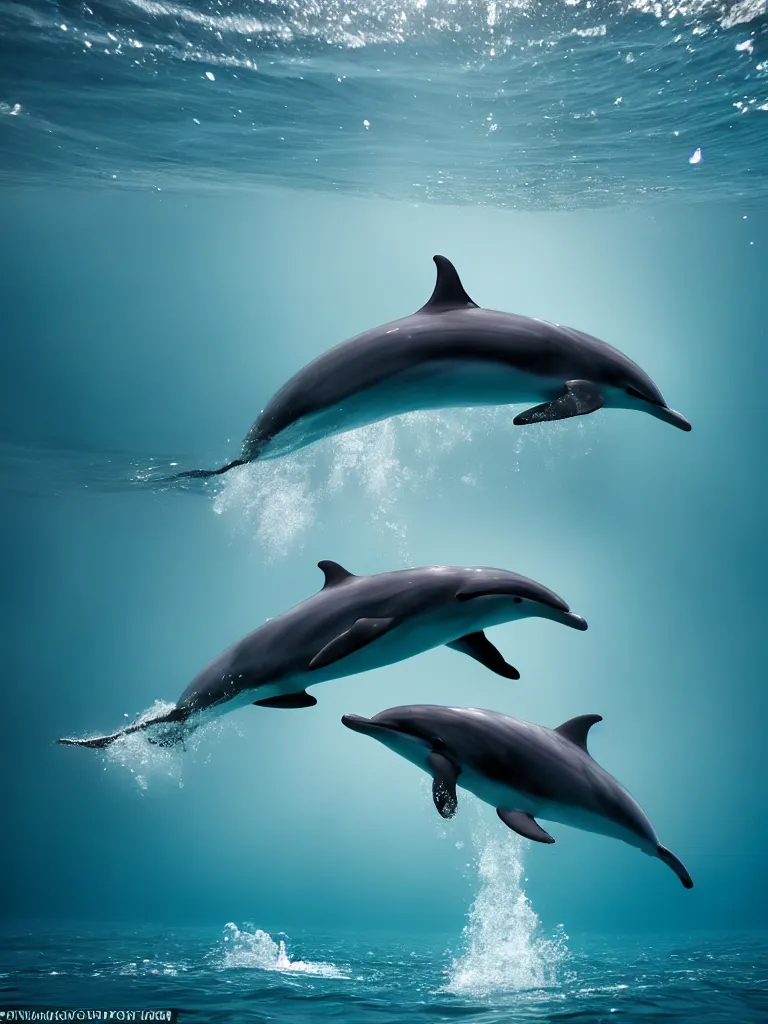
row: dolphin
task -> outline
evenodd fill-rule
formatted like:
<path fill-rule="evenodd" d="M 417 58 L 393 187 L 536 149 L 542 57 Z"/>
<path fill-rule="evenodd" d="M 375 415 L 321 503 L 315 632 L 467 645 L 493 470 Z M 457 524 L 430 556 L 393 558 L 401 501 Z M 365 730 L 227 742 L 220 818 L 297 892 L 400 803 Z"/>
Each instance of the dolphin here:
<path fill-rule="evenodd" d="M 436 254 L 437 280 L 429 301 L 414 314 L 367 331 L 328 350 L 295 374 L 274 396 L 249 430 L 238 458 L 217 469 L 193 469 L 167 479 L 214 477 L 258 459 L 269 459 L 292 453 L 318 440 L 411 411 L 429 409 L 538 403 L 514 417 L 514 424 L 523 425 L 584 415 L 605 407 L 640 410 L 686 431 L 692 429 L 688 419 L 668 406 L 656 385 L 638 365 L 613 347 L 585 333 L 536 318 L 481 308 L 467 295 L 454 266 L 446 257 Z"/>
<path fill-rule="evenodd" d="M 441 817 L 452 818 L 457 809 L 457 784 L 493 807 L 504 824 L 519 835 L 541 843 L 555 843 L 554 838 L 537 823 L 536 817 L 616 838 L 669 865 L 687 889 L 694 886 L 689 874 L 678 858 L 661 844 L 651 823 L 629 791 L 592 759 L 587 747 L 588 731 L 602 716 L 593 714 L 578 716 L 552 730 L 489 710 L 423 705 L 390 708 L 369 719 L 355 715 L 344 715 L 341 722 L 352 730 L 370 736 L 429 773 L 433 777 L 432 798 Z"/>
<path fill-rule="evenodd" d="M 484 628 L 529 617 L 547 618 L 579 630 L 587 630 L 586 620 L 570 611 L 568 604 L 541 584 L 512 572 L 494 568 L 438 566 L 420 567 L 369 576 L 356 576 L 334 561 L 326 560 L 317 563 L 326 578 L 321 591 L 246 635 L 216 657 L 192 681 L 171 710 L 154 716 L 146 714 L 115 733 L 97 737 L 59 739 L 61 743 L 102 749 L 121 737 L 157 726 L 153 741 L 167 747 L 181 742 L 205 720 L 249 704 L 282 709 L 312 707 L 318 701 L 305 691 L 308 686 L 378 668 L 444 645 L 469 656 L 503 678 L 519 679 L 519 671 L 507 663 L 483 632 Z"/>

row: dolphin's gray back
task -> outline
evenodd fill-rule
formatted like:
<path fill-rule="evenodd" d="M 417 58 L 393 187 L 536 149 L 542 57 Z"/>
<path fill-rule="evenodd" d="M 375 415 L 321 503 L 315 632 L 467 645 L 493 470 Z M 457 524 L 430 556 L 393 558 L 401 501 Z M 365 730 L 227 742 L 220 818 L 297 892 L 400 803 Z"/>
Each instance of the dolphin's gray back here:
<path fill-rule="evenodd" d="M 244 443 L 243 457 L 256 458 L 259 448 L 299 419 L 335 406 L 349 398 L 409 370 L 435 361 L 460 359 L 495 362 L 561 382 L 575 378 L 610 383 L 611 377 L 643 380 L 652 394 L 658 393 L 654 384 L 630 358 L 603 342 L 581 332 L 533 318 L 480 308 L 461 308 L 438 313 L 421 311 L 368 331 L 335 346 L 304 367 L 277 392 L 252 427 Z"/>
<path fill-rule="evenodd" d="M 532 596 L 540 596 L 547 589 L 523 577 L 505 570 L 447 566 L 443 567 L 421 567 L 368 576 L 351 576 L 339 585 L 325 587 L 311 597 L 255 629 L 217 656 L 193 679 L 180 698 L 177 706 L 189 711 L 202 709 L 232 698 L 241 691 L 281 680 L 307 671 L 311 661 L 326 644 L 353 626 L 358 618 L 393 618 L 400 620 L 425 612 L 453 597 L 463 585 L 480 577 L 491 587 L 502 586 L 506 580 L 522 588 L 530 587 Z"/>
<path fill-rule="evenodd" d="M 448 756 L 453 755 L 459 765 L 502 785 L 509 785 L 538 802 L 570 805 L 613 820 L 634 833 L 656 842 L 655 834 L 645 814 L 629 792 L 584 750 L 556 731 L 489 710 L 420 705 L 389 709 L 374 717 L 373 721 L 417 736 Z"/>
<path fill-rule="evenodd" d="M 178 702 L 180 706 L 194 705 L 199 708 L 210 706 L 212 697 L 220 690 L 222 700 L 230 699 L 242 690 L 277 681 L 307 670 L 311 660 L 329 641 L 351 627 L 360 616 L 380 617 L 387 615 L 400 588 L 390 578 L 396 573 L 370 577 L 353 577 L 343 585 L 322 590 L 247 634 L 219 655 L 193 679 Z"/>

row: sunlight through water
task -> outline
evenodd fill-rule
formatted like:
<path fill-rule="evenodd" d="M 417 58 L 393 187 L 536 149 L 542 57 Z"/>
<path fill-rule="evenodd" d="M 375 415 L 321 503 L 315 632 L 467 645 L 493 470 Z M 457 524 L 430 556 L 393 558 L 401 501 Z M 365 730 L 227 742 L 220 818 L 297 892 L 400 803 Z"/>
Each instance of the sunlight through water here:
<path fill-rule="evenodd" d="M 694 200 L 768 196 L 768 171 L 763 160 L 744 160 L 744 147 L 764 143 L 768 120 L 768 64 L 762 44 L 767 0 L 378 0 L 357 6 L 340 0 L 281 0 L 263 5 L 231 0 L 96 0 L 89 4 L 2 4 L 6 37 L 14 39 L 0 81 L 0 182 L 83 184 L 117 188 L 227 192 L 267 185 L 383 197 L 412 202 L 470 203 L 517 209 L 588 208 L 680 194 Z M 711 156 L 692 166 L 688 159 L 695 150 Z"/>

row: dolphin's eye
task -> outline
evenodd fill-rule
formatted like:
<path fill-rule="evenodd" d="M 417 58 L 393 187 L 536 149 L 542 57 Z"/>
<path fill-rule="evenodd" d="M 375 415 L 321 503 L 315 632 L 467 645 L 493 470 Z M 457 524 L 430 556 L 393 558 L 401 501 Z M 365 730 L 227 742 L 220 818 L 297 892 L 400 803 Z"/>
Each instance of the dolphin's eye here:
<path fill-rule="evenodd" d="M 516 595 L 513 599 L 514 603 L 520 604 L 524 600 L 520 597 Z"/>

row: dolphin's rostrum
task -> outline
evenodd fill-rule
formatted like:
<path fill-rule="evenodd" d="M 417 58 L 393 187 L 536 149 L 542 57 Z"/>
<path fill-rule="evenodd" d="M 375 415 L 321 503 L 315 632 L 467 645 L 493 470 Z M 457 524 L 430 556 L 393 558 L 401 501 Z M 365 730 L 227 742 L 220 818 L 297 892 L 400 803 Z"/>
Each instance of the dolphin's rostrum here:
<path fill-rule="evenodd" d="M 512 831 L 539 843 L 555 843 L 554 838 L 537 822 L 536 817 L 619 839 L 666 863 L 677 875 L 686 889 L 694 885 L 685 867 L 672 852 L 662 846 L 647 816 L 626 789 L 590 757 L 586 739 L 591 726 L 602 720 L 600 715 L 581 715 L 552 730 L 488 710 L 422 705 L 389 708 L 370 719 L 355 715 L 343 715 L 342 722 L 346 727 L 375 739 L 429 773 L 433 779 L 433 799 L 439 814 L 449 819 L 458 809 L 457 784 L 497 809 L 498 816 Z"/>
<path fill-rule="evenodd" d="M 196 469 L 177 474 L 169 479 L 214 477 L 252 461 L 282 456 L 325 438 L 410 411 L 431 409 L 536 403 L 513 418 L 517 426 L 584 415 L 604 407 L 640 410 L 686 431 L 692 429 L 685 416 L 669 408 L 652 379 L 633 361 L 610 345 L 582 332 L 538 319 L 480 308 L 467 294 L 452 263 L 445 256 L 436 255 L 437 279 L 431 299 L 414 314 L 367 331 L 328 350 L 295 374 L 274 396 L 247 433 L 239 457 L 218 469 Z"/>
<path fill-rule="evenodd" d="M 124 736 L 151 728 L 150 738 L 164 746 L 180 742 L 206 719 L 252 703 L 260 706 L 287 709 L 313 706 L 317 699 L 306 692 L 308 686 L 392 664 L 444 644 L 467 655 L 502 677 L 518 680 L 519 674 L 484 635 L 484 628 L 528 617 L 544 617 L 580 630 L 588 629 L 585 620 L 571 611 L 565 601 L 536 581 L 502 569 L 441 566 L 422 567 L 369 576 L 355 576 L 333 560 L 318 563 L 326 578 L 323 588 L 315 595 L 254 630 L 221 653 L 194 678 L 171 711 L 155 717 L 145 716 L 112 734 L 97 737 L 61 739 L 60 743 L 101 748 Z"/>

